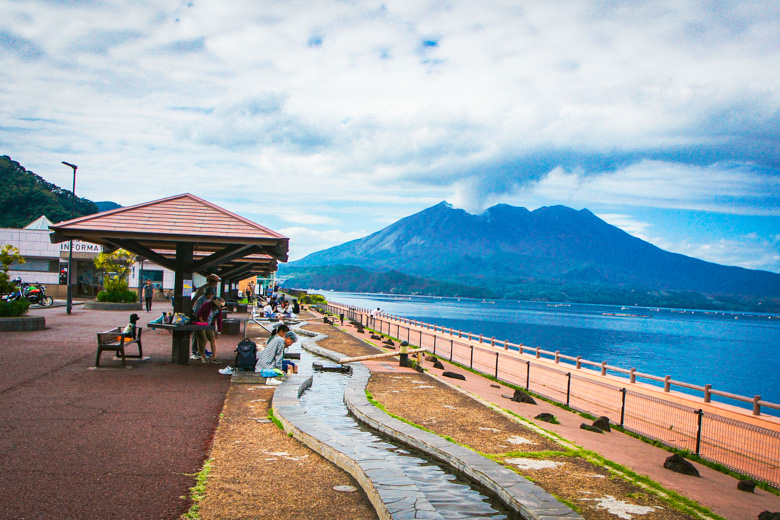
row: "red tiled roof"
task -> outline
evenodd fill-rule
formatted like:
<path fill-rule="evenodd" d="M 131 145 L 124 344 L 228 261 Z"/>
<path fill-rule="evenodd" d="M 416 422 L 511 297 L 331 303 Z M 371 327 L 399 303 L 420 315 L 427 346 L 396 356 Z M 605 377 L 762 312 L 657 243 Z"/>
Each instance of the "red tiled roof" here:
<path fill-rule="evenodd" d="M 51 227 L 57 230 L 86 231 L 109 233 L 125 233 L 164 236 L 217 237 L 224 239 L 258 239 L 287 240 L 284 236 L 188 193 L 127 207 L 119 208 L 101 213 L 58 223 Z"/>

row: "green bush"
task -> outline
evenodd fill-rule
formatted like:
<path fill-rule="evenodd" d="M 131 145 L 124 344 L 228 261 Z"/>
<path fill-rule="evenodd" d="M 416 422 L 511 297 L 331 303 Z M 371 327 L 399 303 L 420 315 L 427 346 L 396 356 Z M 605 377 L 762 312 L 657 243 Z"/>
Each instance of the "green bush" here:
<path fill-rule="evenodd" d="M 106 291 L 100 291 L 97 296 L 97 300 L 100 302 L 123 303 L 134 303 L 138 301 L 138 296 L 136 292 L 128 290 L 123 290 L 119 291 L 114 291 L 110 292 Z"/>
<path fill-rule="evenodd" d="M 16 317 L 24 315 L 27 311 L 31 303 L 25 300 L 19 300 L 21 301 L 4 302 L 0 302 L 0 317 Z"/>
<path fill-rule="evenodd" d="M 317 294 L 307 294 L 299 296 L 299 302 L 302 304 L 327 304 L 327 300 L 321 295 Z"/>

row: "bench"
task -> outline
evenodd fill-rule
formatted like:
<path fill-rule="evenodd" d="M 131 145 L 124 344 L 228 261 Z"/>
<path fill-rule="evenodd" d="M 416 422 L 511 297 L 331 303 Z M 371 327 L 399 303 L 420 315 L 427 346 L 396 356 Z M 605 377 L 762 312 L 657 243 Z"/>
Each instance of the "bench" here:
<path fill-rule="evenodd" d="M 139 359 L 143 359 L 141 339 L 143 330 L 140 326 L 136 328 L 136 336 L 133 338 L 121 335 L 122 328 L 117 327 L 108 331 L 97 333 L 97 337 L 98 347 L 95 367 L 100 367 L 100 359 L 103 351 L 113 351 L 117 353 L 117 356 L 121 358 L 123 367 L 126 366 L 126 358 Z M 125 353 L 125 347 L 134 344 L 138 345 L 138 355 L 129 355 Z"/>

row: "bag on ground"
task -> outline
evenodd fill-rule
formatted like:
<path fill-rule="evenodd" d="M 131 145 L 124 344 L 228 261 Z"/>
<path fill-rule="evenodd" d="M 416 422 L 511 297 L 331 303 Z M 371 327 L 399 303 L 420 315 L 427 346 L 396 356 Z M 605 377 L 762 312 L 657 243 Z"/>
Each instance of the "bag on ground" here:
<path fill-rule="evenodd" d="M 256 353 L 256 344 L 252 341 L 248 339 L 245 339 L 240 342 L 235 350 L 236 354 L 235 365 L 236 370 L 243 370 L 254 371 L 257 360 Z"/>

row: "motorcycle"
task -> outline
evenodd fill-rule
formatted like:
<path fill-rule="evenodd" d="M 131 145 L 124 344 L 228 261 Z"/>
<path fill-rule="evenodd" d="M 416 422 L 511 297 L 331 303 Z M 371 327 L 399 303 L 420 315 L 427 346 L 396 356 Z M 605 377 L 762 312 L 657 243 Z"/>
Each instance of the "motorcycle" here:
<path fill-rule="evenodd" d="M 45 294 L 45 286 L 41 285 L 31 285 L 25 284 L 25 287 L 22 289 L 25 297 L 31 304 L 35 304 L 47 307 L 51 306 L 53 303 L 53 298 Z"/>
<path fill-rule="evenodd" d="M 32 304 L 42 305 L 40 306 L 48 307 L 53 304 L 53 298 L 45 294 L 45 286 L 36 283 L 33 285 L 28 284 L 17 277 L 17 278 L 12 281 L 17 285 L 17 290 L 8 294 L 2 295 L 2 300 L 7 302 L 18 301 L 24 298 Z"/>

